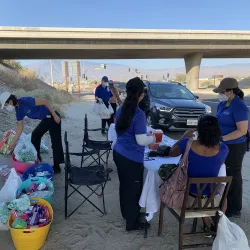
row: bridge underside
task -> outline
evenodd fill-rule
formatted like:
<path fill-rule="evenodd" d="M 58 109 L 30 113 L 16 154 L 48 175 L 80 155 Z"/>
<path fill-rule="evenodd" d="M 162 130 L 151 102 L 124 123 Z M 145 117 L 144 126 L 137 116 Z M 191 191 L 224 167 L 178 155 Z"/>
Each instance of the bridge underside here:
<path fill-rule="evenodd" d="M 141 40 L 129 39 L 125 40 L 113 39 L 115 40 L 105 39 L 101 40 L 95 39 L 39 39 L 35 38 L 31 39 L 19 39 L 21 38 L 10 39 L 6 38 L 2 39 L 0 37 L 0 57 L 6 59 L 141 59 L 174 58 L 184 58 L 186 55 L 196 53 L 202 53 L 204 58 L 250 58 L 250 41 L 248 40 L 239 41 L 233 40 L 227 41 L 229 40 L 185 40 L 187 41 L 179 40 L 157 40 L 153 39 L 145 40 Z"/>
<path fill-rule="evenodd" d="M 187 86 L 192 90 L 197 89 L 199 84 L 199 76 L 200 66 L 202 58 L 250 58 L 250 40 L 184 40 L 163 40 L 147 39 L 143 40 L 137 39 L 125 39 L 121 40 L 117 39 L 71 39 L 67 38 L 61 39 L 50 39 L 34 38 L 30 39 L 12 38 L 0 38 L 0 59 L 87 59 L 155 59 L 178 58 L 184 58 L 186 67 L 187 79 Z"/>
<path fill-rule="evenodd" d="M 248 50 L 196 50 L 192 49 L 188 50 L 172 49 L 171 50 L 165 49 L 152 50 L 148 49 L 89 49 L 62 49 L 59 48 L 55 49 L 0 49 L 0 58 L 3 59 L 155 59 L 178 58 L 184 58 L 186 55 L 196 53 L 202 53 L 204 58 L 250 58 L 250 49 Z"/>

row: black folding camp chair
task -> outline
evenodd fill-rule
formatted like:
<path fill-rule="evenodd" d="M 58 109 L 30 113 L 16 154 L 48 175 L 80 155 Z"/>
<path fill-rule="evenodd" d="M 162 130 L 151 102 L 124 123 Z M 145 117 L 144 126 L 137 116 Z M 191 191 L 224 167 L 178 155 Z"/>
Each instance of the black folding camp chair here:
<path fill-rule="evenodd" d="M 67 132 L 65 132 L 64 140 L 65 142 L 65 218 L 69 217 L 81 207 L 87 201 L 99 211 L 103 214 L 106 214 L 105 202 L 104 195 L 104 191 L 107 181 L 111 180 L 109 176 L 111 171 L 103 166 L 98 164 L 94 166 L 94 165 L 86 167 L 78 167 L 72 164 L 71 165 L 70 155 L 75 156 L 82 157 L 81 153 L 69 153 L 69 145 L 67 137 Z M 78 193 L 83 199 L 83 200 L 68 216 L 68 200 L 74 193 Z M 90 200 L 90 197 L 95 194 L 100 197 L 102 197 L 103 209 L 101 209 Z M 87 196 L 81 193 L 79 189 L 84 186 L 91 191 Z M 74 190 L 69 194 L 69 187 L 70 187 Z M 101 191 L 98 195 L 98 192 L 101 188 Z"/>
<path fill-rule="evenodd" d="M 88 165 L 90 166 L 94 164 L 99 164 L 97 165 L 105 164 L 107 168 L 108 163 L 108 159 L 111 151 L 112 150 L 111 146 L 112 142 L 108 141 L 103 141 L 91 140 L 89 137 L 89 132 L 101 131 L 102 129 L 101 128 L 93 129 L 89 129 L 88 126 L 88 121 L 87 116 L 85 113 L 84 128 L 84 136 L 82 150 L 82 155 L 81 166 L 83 166 L 83 163 L 89 159 L 93 160 Z"/>

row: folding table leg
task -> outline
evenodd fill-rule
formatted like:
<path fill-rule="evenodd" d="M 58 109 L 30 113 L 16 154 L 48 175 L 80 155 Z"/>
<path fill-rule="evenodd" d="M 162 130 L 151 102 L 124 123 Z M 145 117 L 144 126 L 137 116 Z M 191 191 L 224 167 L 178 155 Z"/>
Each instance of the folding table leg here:
<path fill-rule="evenodd" d="M 67 212 L 68 208 L 67 210 L 68 206 L 67 208 L 68 203 L 67 205 L 68 201 L 68 183 L 65 183 L 65 198 L 64 196 L 65 202 L 65 220 L 67 217 Z"/>
<path fill-rule="evenodd" d="M 146 218 L 148 214 L 146 214 L 144 218 L 145 222 L 144 220 L 144 238 L 147 238 L 147 233 L 148 229 L 147 224 L 147 219 Z"/>

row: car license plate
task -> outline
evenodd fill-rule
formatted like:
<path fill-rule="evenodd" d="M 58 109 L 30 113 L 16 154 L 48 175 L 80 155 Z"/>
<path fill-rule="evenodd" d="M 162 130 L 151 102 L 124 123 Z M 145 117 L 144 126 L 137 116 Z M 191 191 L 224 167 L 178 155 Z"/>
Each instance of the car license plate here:
<path fill-rule="evenodd" d="M 198 124 L 198 120 L 187 120 L 187 125 L 190 126 L 197 126 Z"/>

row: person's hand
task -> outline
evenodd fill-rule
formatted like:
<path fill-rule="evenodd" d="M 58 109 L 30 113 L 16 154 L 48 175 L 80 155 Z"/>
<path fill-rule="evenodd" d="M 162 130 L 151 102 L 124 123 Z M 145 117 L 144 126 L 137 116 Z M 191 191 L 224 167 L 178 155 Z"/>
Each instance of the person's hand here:
<path fill-rule="evenodd" d="M 9 147 L 8 149 L 11 151 L 13 151 L 15 149 L 16 143 L 17 142 L 12 142 Z"/>
<path fill-rule="evenodd" d="M 183 135 L 182 138 L 193 138 L 194 136 L 194 132 L 197 130 L 195 129 L 191 129 L 187 130 Z"/>
<path fill-rule="evenodd" d="M 53 117 L 55 122 L 58 124 L 60 124 L 61 120 L 59 116 L 57 115 L 56 115 Z"/>

